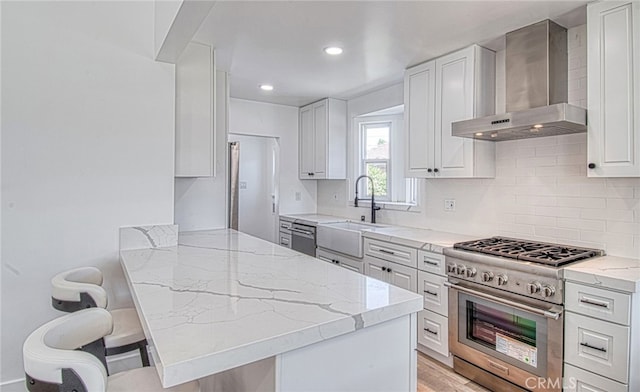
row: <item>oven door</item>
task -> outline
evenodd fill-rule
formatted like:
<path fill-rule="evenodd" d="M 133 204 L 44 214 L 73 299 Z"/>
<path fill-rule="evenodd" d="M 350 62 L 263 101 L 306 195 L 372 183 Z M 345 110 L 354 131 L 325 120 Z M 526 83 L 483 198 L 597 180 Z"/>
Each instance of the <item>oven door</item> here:
<path fill-rule="evenodd" d="M 450 350 L 454 355 L 483 369 L 497 376 L 528 389 L 535 385 L 539 384 L 538 379 L 554 379 L 561 380 L 562 370 L 562 340 L 563 332 L 562 307 L 467 282 L 446 283 L 449 288 L 449 307 Z M 450 317 L 453 313 L 458 317 Z"/>

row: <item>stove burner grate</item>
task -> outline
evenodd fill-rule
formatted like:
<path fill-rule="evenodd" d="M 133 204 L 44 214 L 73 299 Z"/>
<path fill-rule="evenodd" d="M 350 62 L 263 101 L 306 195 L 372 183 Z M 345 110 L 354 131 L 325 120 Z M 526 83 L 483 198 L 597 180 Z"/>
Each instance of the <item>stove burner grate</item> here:
<path fill-rule="evenodd" d="M 505 237 L 492 237 L 484 239 L 464 242 L 454 244 L 454 248 L 494 255 L 513 259 L 557 266 L 568 263 L 596 256 L 603 255 L 602 251 L 598 250 L 546 243 L 529 241 Z"/>

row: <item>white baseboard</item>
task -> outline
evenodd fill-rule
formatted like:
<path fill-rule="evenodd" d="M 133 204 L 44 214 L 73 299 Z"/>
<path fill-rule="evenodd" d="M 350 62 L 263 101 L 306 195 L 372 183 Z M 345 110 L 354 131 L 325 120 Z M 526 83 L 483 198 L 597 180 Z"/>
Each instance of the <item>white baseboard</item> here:
<path fill-rule="evenodd" d="M 25 392 L 27 391 L 24 378 L 13 380 L 8 381 L 4 381 L 0 383 L 0 391 L 3 392 Z"/>
<path fill-rule="evenodd" d="M 107 362 L 110 374 L 114 374 L 123 371 L 137 368 L 142 366 L 140 356 L 138 351 L 133 351 L 125 353 L 119 355 L 115 355 L 107 357 Z M 27 390 L 25 383 L 25 378 L 21 378 L 13 380 L 0 382 L 0 392 L 26 392 Z M 153 365 L 153 361 L 150 355 L 149 357 L 152 367 Z"/>
<path fill-rule="evenodd" d="M 417 344 L 417 350 L 423 353 L 449 367 L 453 369 L 453 354 L 446 357 L 439 353 L 438 353 L 431 349 L 421 344 Z"/>

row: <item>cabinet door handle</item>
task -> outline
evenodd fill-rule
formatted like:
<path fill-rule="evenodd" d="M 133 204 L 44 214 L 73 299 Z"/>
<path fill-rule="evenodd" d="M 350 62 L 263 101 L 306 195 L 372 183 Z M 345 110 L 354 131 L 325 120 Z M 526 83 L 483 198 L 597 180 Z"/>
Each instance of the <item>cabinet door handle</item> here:
<path fill-rule="evenodd" d="M 596 350 L 602 352 L 606 353 L 607 351 L 606 349 L 602 348 L 595 347 L 590 345 L 587 343 L 580 343 L 581 346 Z"/>
<path fill-rule="evenodd" d="M 392 269 L 391 268 L 387 268 L 387 272 L 391 273 L 392 271 Z"/>
<path fill-rule="evenodd" d="M 601 302 L 597 302 L 592 300 L 581 298 L 579 301 L 579 302 L 587 304 L 601 307 L 605 308 L 609 308 L 609 304 L 607 303 Z"/>
<path fill-rule="evenodd" d="M 385 271 L 386 273 L 387 269 L 386 267 L 382 267 L 382 271 Z"/>
<path fill-rule="evenodd" d="M 439 169 L 438 168 L 434 168 L 434 172 L 437 173 L 439 172 Z"/>
<path fill-rule="evenodd" d="M 424 328 L 425 331 L 432 334 L 437 336 L 438 334 L 438 332 L 437 331 L 433 331 L 427 328 Z"/>
<path fill-rule="evenodd" d="M 427 260 L 423 260 L 424 262 L 425 263 L 430 265 L 437 266 L 439 265 L 439 263 Z"/>
<path fill-rule="evenodd" d="M 388 254 L 392 255 L 396 254 L 392 251 L 391 251 L 384 249 L 379 249 L 379 252 Z"/>
<path fill-rule="evenodd" d="M 437 298 L 438 294 L 437 292 L 433 292 L 426 290 L 424 290 L 424 293 L 434 296 L 436 296 Z"/>

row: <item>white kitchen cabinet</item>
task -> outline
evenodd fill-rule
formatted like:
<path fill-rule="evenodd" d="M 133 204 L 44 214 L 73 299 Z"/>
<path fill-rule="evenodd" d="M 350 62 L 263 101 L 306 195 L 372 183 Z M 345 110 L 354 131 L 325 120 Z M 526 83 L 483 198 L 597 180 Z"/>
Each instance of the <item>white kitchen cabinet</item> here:
<path fill-rule="evenodd" d="M 210 46 L 198 43 L 191 42 L 187 46 L 175 66 L 176 77 L 175 157 L 175 177 L 210 177 L 215 175 L 215 168 L 214 107 L 215 76 L 214 53 Z"/>
<path fill-rule="evenodd" d="M 449 335 L 448 330 L 448 318 L 427 310 L 418 311 L 418 343 L 445 357 L 449 357 L 449 350 L 448 339 Z"/>
<path fill-rule="evenodd" d="M 401 265 L 390 261 L 364 255 L 364 272 L 366 275 L 402 288 L 415 292 L 417 289 L 417 269 Z"/>
<path fill-rule="evenodd" d="M 451 136 L 451 122 L 489 115 L 495 113 L 495 53 L 476 44 L 464 49 L 409 69 L 405 73 L 405 124 L 407 135 L 407 162 L 405 173 L 406 177 L 439 178 L 466 177 L 495 177 L 495 144 L 491 142 Z"/>
<path fill-rule="evenodd" d="M 447 276 L 441 276 L 421 271 L 418 271 L 418 293 L 423 295 L 424 309 L 437 313 L 445 317 L 448 317 L 448 288 L 443 285 L 447 280 Z"/>
<path fill-rule="evenodd" d="M 445 258 L 443 254 L 420 249 L 418 253 L 418 294 L 423 295 L 424 309 L 419 315 L 418 340 L 420 351 L 434 358 L 447 365 L 452 367 L 452 360 L 449 355 L 448 340 L 448 288 L 443 285 L 447 280 L 445 265 Z"/>
<path fill-rule="evenodd" d="M 346 101 L 328 98 L 321 101 L 300 108 L 299 117 L 299 179 L 346 179 L 346 162 L 347 122 Z"/>
<path fill-rule="evenodd" d="M 416 268 L 417 264 L 417 249 L 402 245 L 368 238 L 364 238 L 364 253 L 374 257 L 410 267 Z"/>
<path fill-rule="evenodd" d="M 318 248 L 316 252 L 316 257 L 321 260 L 335 264 L 352 271 L 364 274 L 364 262 L 360 260 L 341 254 L 324 249 Z"/>
<path fill-rule="evenodd" d="M 640 324 L 639 294 L 619 291 L 603 287 L 597 287 L 579 282 L 567 281 L 565 287 L 565 325 L 564 358 L 566 391 L 636 391 L 640 386 L 640 374 L 638 374 L 638 365 L 640 358 L 637 348 Z M 594 275 L 594 284 L 599 281 L 598 276 Z"/>
<path fill-rule="evenodd" d="M 636 1 L 618 2 L 608 2 L 589 3 L 587 10 L 588 114 L 588 177 L 640 177 L 640 38 L 640 2 Z"/>

